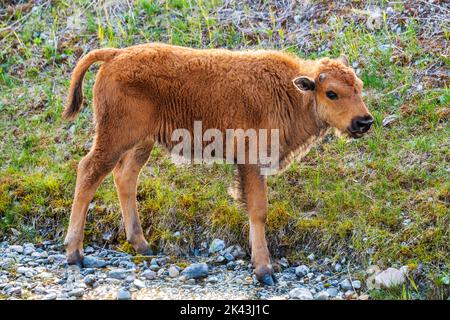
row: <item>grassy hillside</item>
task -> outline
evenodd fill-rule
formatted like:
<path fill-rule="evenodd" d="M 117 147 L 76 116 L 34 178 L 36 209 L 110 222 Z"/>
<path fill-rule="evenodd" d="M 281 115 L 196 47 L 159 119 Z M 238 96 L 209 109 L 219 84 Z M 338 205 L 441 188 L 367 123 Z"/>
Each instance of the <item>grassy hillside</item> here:
<path fill-rule="evenodd" d="M 382 267 L 408 265 L 413 271 L 407 290 L 423 297 L 443 298 L 447 296 L 449 271 L 450 133 L 449 121 L 450 113 L 450 6 L 442 1 L 412 3 L 372 1 L 372 8 L 363 1 L 341 1 L 337 4 L 317 1 L 304 5 L 285 0 L 273 1 L 130 0 L 126 1 L 0 1 L 0 239 L 40 241 L 47 239 L 62 239 L 67 226 L 74 187 L 76 165 L 91 147 L 93 132 L 91 102 L 93 78 L 98 67 L 92 67 L 85 80 L 86 106 L 75 122 L 62 121 L 61 117 L 71 72 L 77 60 L 91 49 L 102 47 L 122 47 L 145 42 L 159 41 L 198 48 L 221 47 L 233 49 L 256 48 L 274 48 L 310 58 L 346 54 L 365 85 L 365 100 L 377 120 L 370 135 L 356 141 L 330 137 L 282 175 L 270 178 L 268 237 L 272 252 L 277 257 L 286 256 L 291 261 L 302 261 L 311 252 L 358 262 L 364 265 L 376 264 Z M 138 199 L 143 226 L 148 240 L 157 248 L 181 254 L 216 236 L 246 247 L 248 232 L 247 216 L 226 192 L 233 179 L 233 168 L 229 166 L 197 166 L 181 168 L 175 166 L 160 148 L 155 148 L 140 180 Z M 108 177 L 98 191 L 90 208 L 86 230 L 86 240 L 120 246 L 126 250 L 119 206 L 112 179 Z M 393 292 L 394 297 L 409 297 Z"/>

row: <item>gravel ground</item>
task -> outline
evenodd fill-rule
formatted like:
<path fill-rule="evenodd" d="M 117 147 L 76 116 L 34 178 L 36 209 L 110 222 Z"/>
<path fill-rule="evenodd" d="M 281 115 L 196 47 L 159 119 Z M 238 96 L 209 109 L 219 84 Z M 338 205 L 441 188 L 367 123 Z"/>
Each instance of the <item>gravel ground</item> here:
<path fill-rule="evenodd" d="M 369 296 L 360 291 L 361 282 L 357 280 L 350 281 L 348 272 L 344 263 L 334 263 L 329 259 L 317 259 L 310 255 L 310 265 L 290 265 L 286 259 L 277 260 L 277 285 L 272 287 L 262 287 L 253 275 L 248 256 L 237 246 L 225 247 L 219 242 L 219 247 L 202 255 L 189 258 L 191 264 L 183 265 L 183 270 L 171 261 L 170 257 L 158 254 L 138 263 L 132 255 L 103 248 L 85 247 L 84 267 L 68 266 L 61 245 L 47 242 L 38 245 L 27 243 L 20 245 L 4 242 L 0 243 L 0 299 L 122 299 L 313 299 L 369 299 Z"/>

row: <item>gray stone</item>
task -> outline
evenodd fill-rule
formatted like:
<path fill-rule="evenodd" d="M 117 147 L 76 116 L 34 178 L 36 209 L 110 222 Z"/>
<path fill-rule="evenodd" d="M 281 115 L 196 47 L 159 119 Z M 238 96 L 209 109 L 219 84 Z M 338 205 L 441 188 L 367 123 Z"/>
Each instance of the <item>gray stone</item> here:
<path fill-rule="evenodd" d="M 334 267 L 334 269 L 336 272 L 340 272 L 342 269 L 342 265 L 340 263 L 336 263 Z"/>
<path fill-rule="evenodd" d="M 322 291 L 318 293 L 315 298 L 317 300 L 328 300 L 330 296 L 330 294 L 326 291 Z"/>
<path fill-rule="evenodd" d="M 326 291 L 330 297 L 336 297 L 339 293 L 339 291 L 335 288 L 328 288 Z"/>
<path fill-rule="evenodd" d="M 157 276 L 156 272 L 152 270 L 145 270 L 145 271 L 141 273 L 141 276 L 148 280 L 152 280 L 156 278 Z"/>
<path fill-rule="evenodd" d="M 194 263 L 189 266 L 182 271 L 182 275 L 186 277 L 186 279 L 198 279 L 196 278 L 206 277 L 208 274 L 208 265 L 205 263 Z"/>
<path fill-rule="evenodd" d="M 311 254 L 307 256 L 307 259 L 311 261 L 312 261 L 316 258 L 315 257 L 314 253 L 311 253 Z"/>
<path fill-rule="evenodd" d="M 131 298 L 131 294 L 128 290 L 121 288 L 123 289 L 118 290 L 117 295 L 117 299 L 120 300 L 130 300 Z"/>
<path fill-rule="evenodd" d="M 388 269 L 380 273 L 375 276 L 375 284 L 383 288 L 389 288 L 403 284 L 405 281 L 405 275 L 399 270 L 395 268 L 388 268 Z"/>
<path fill-rule="evenodd" d="M 96 279 L 94 275 L 87 275 L 83 280 L 86 285 L 92 286 L 96 281 Z"/>
<path fill-rule="evenodd" d="M 235 261 L 231 261 L 226 264 L 226 268 L 229 270 L 235 270 L 236 266 L 236 262 Z"/>
<path fill-rule="evenodd" d="M 224 256 L 220 255 L 216 257 L 214 261 L 216 262 L 214 263 L 222 264 L 227 262 L 227 260 Z M 234 261 L 234 258 L 233 259 Z"/>
<path fill-rule="evenodd" d="M 123 269 L 115 269 L 108 272 L 108 277 L 111 278 L 122 280 L 126 278 L 131 273 L 127 270 Z"/>
<path fill-rule="evenodd" d="M 353 290 L 353 287 L 351 281 L 349 279 L 345 279 L 339 283 L 340 288 L 345 291 L 349 290 Z"/>
<path fill-rule="evenodd" d="M 209 250 L 210 253 L 215 253 L 220 251 L 224 249 L 225 247 L 225 242 L 223 240 L 219 239 L 214 239 L 210 245 Z"/>
<path fill-rule="evenodd" d="M 145 283 L 141 280 L 137 279 L 135 279 L 133 283 L 137 288 L 141 289 L 146 287 Z"/>
<path fill-rule="evenodd" d="M 173 278 L 178 277 L 180 273 L 179 271 L 179 267 L 174 265 L 173 265 L 171 266 L 170 266 L 168 271 L 169 275 L 169 277 Z"/>
<path fill-rule="evenodd" d="M 361 287 L 361 281 L 357 280 L 354 280 L 353 283 L 353 288 L 356 289 L 360 289 Z"/>
<path fill-rule="evenodd" d="M 289 267 L 289 263 L 287 259 L 284 257 L 283 257 L 279 260 L 279 264 L 284 268 L 288 268 Z"/>
<path fill-rule="evenodd" d="M 82 288 L 77 288 L 75 289 L 74 289 L 68 292 L 68 296 L 71 297 L 77 297 L 79 298 L 83 296 L 84 294 L 84 289 Z"/>
<path fill-rule="evenodd" d="M 108 265 L 106 261 L 102 260 L 99 259 L 92 256 L 85 256 L 83 259 L 83 266 L 86 268 L 103 268 L 107 266 Z"/>
<path fill-rule="evenodd" d="M 292 299 L 305 300 L 313 300 L 313 296 L 310 290 L 305 288 L 294 288 L 296 289 L 292 289 L 289 293 L 289 297 Z"/>
<path fill-rule="evenodd" d="M 305 276 L 309 273 L 309 268 L 305 265 L 301 265 L 295 268 L 295 273 L 297 277 L 301 278 Z"/>
<path fill-rule="evenodd" d="M 223 257 L 224 257 L 228 262 L 236 260 L 235 259 L 235 258 L 232 254 L 227 252 L 228 253 L 225 253 Z"/>
<path fill-rule="evenodd" d="M 12 245 L 8 248 L 12 251 L 15 252 L 20 253 L 20 254 L 24 252 L 24 250 L 23 246 L 19 245 Z"/>
<path fill-rule="evenodd" d="M 42 299 L 45 300 L 56 300 L 57 296 L 56 293 L 52 293 L 54 292 L 50 293 L 49 293 L 45 295 Z"/>

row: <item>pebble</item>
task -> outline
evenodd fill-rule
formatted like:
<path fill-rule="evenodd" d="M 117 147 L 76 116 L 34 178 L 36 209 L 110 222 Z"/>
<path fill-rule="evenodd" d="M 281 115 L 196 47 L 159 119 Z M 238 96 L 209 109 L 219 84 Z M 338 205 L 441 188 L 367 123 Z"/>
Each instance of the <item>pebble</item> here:
<path fill-rule="evenodd" d="M 137 288 L 141 289 L 146 287 L 145 283 L 141 280 L 137 279 L 135 279 L 133 283 Z"/>
<path fill-rule="evenodd" d="M 375 284 L 383 288 L 389 288 L 403 284 L 405 281 L 405 275 L 399 270 L 395 268 L 388 268 L 388 269 L 380 273 L 375 276 Z"/>
<path fill-rule="evenodd" d="M 23 253 L 24 251 L 24 250 L 23 246 L 19 245 L 11 245 L 9 248 L 11 251 L 19 253 Z"/>
<path fill-rule="evenodd" d="M 141 276 L 148 280 L 152 280 L 156 278 L 157 276 L 156 272 L 152 270 L 145 270 L 145 271 L 141 273 Z"/>
<path fill-rule="evenodd" d="M 310 290 L 309 290 L 305 288 L 295 288 L 289 292 L 289 296 L 291 299 L 306 300 L 313 300 L 313 296 Z"/>
<path fill-rule="evenodd" d="M 190 265 L 182 271 L 182 275 L 186 277 L 186 279 L 198 279 L 196 278 L 206 277 L 208 274 L 208 265 L 205 263 L 196 263 Z"/>
<path fill-rule="evenodd" d="M 344 279 L 343 281 L 339 283 L 340 288 L 345 291 L 349 290 L 353 290 L 353 287 L 351 281 L 348 279 Z"/>
<path fill-rule="evenodd" d="M 295 272 L 296 276 L 300 278 L 301 278 L 305 276 L 309 273 L 310 270 L 309 269 L 306 265 L 299 265 L 301 266 L 296 267 Z"/>
<path fill-rule="evenodd" d="M 339 291 L 335 288 L 328 288 L 326 291 L 330 297 L 336 297 L 339 293 Z"/>
<path fill-rule="evenodd" d="M 225 248 L 225 242 L 223 240 L 219 239 L 214 239 L 211 244 L 209 248 L 209 252 L 211 253 L 215 253 L 221 251 Z"/>
<path fill-rule="evenodd" d="M 120 300 L 130 300 L 131 298 L 131 294 L 128 290 L 121 288 L 123 289 L 118 290 L 117 295 L 117 299 Z"/>
<path fill-rule="evenodd" d="M 328 300 L 330 296 L 330 294 L 326 291 L 322 291 L 318 293 L 315 298 L 317 300 Z"/>
<path fill-rule="evenodd" d="M 129 274 L 129 273 L 127 270 L 123 269 L 115 269 L 108 272 L 108 277 L 111 278 L 122 280 L 126 278 Z"/>
<path fill-rule="evenodd" d="M 107 266 L 107 262 L 103 260 L 98 259 L 92 256 L 85 256 L 83 259 L 83 266 L 86 268 L 103 268 Z"/>
<path fill-rule="evenodd" d="M 77 298 L 83 297 L 84 293 L 84 289 L 82 288 L 78 288 L 71 290 L 68 294 L 69 297 L 79 297 Z"/>
<path fill-rule="evenodd" d="M 171 266 L 170 266 L 168 271 L 169 275 L 169 277 L 173 278 L 178 277 L 180 273 L 179 268 L 178 266 L 173 265 Z"/>
<path fill-rule="evenodd" d="M 311 253 L 311 254 L 307 256 L 307 259 L 311 261 L 312 261 L 316 258 L 315 257 L 314 253 Z"/>
<path fill-rule="evenodd" d="M 336 263 L 334 267 L 334 270 L 337 272 L 341 272 L 342 268 L 342 265 L 340 263 Z"/>
<path fill-rule="evenodd" d="M 92 286 L 96 281 L 96 280 L 95 276 L 91 275 L 88 275 L 84 277 L 83 282 L 87 285 Z"/>
<path fill-rule="evenodd" d="M 43 300 L 56 300 L 57 296 L 56 293 L 50 293 L 46 294 L 43 298 Z"/>

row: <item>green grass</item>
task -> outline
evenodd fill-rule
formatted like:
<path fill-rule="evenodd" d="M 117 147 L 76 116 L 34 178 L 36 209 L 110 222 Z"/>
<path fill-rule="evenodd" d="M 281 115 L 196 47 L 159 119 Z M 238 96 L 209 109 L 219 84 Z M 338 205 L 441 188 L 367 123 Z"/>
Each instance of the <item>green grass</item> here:
<path fill-rule="evenodd" d="M 302 162 L 293 164 L 284 174 L 269 179 L 269 210 L 267 234 L 272 254 L 301 261 L 312 251 L 333 257 L 339 252 L 364 265 L 377 264 L 381 267 L 408 265 L 413 269 L 421 265 L 424 271 L 402 288 L 372 293 L 376 298 L 446 298 L 449 286 L 442 281 L 449 273 L 450 168 L 449 164 L 450 128 L 448 124 L 450 99 L 449 84 L 424 83 L 421 93 L 414 90 L 417 73 L 426 69 L 430 61 L 442 60 L 449 68 L 449 59 L 423 49 L 417 35 L 417 22 L 411 19 L 401 34 L 394 33 L 386 26 L 374 33 L 353 22 L 344 27 L 344 17 L 336 17 L 328 30 L 312 28 L 313 48 L 307 52 L 299 50 L 289 33 L 273 23 L 249 35 L 231 24 L 221 24 L 216 9 L 221 1 L 170 0 L 165 2 L 142 0 L 118 5 L 115 10 L 83 0 L 72 3 L 68 1 L 52 1 L 52 5 L 39 6 L 31 13 L 18 13 L 0 23 L 0 29 L 24 17 L 23 21 L 15 32 L 0 31 L 0 208 L 0 236 L 21 240 L 62 239 L 67 226 L 74 187 L 76 164 L 88 152 L 93 135 L 91 107 L 84 108 L 74 123 L 61 120 L 70 73 L 80 55 L 93 48 L 109 46 L 120 47 L 151 41 L 159 41 L 198 48 L 211 47 L 240 48 L 275 48 L 311 58 L 346 54 L 350 60 L 359 62 L 360 75 L 365 84 L 366 102 L 376 119 L 373 131 L 364 139 L 349 141 L 332 136 L 311 151 Z M 195 167 L 177 168 L 159 148 L 154 148 L 147 167 L 142 171 L 138 193 L 139 207 L 146 236 L 153 246 L 170 251 L 177 245 L 186 250 L 216 236 L 247 247 L 248 227 L 245 213 L 226 192 L 233 179 L 233 168 L 229 166 Z M 109 176 L 98 190 L 88 216 L 86 240 L 122 245 L 125 241 L 118 202 L 113 183 Z M 92 100 L 92 86 L 96 68 L 92 68 L 85 79 L 85 96 L 89 106 Z M 391 113 L 400 117 L 388 128 L 382 126 L 382 120 Z M 76 20 L 77 14 L 83 17 L 79 26 L 68 28 L 68 20 Z M 318 53 L 322 42 L 334 38 L 333 45 Z M 392 45 L 387 49 L 380 48 L 380 44 Z M 173 236 L 179 230 L 182 236 Z"/>

